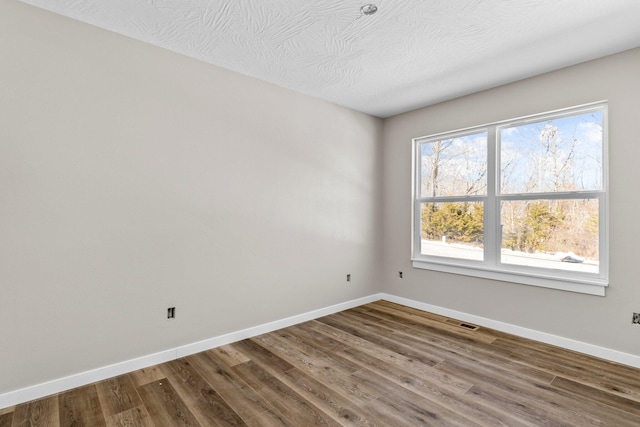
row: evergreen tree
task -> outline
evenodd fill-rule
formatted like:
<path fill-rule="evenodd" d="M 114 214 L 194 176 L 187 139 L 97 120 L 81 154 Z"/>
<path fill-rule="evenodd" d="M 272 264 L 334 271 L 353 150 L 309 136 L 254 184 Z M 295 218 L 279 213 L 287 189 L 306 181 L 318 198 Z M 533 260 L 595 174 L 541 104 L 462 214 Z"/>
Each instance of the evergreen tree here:
<path fill-rule="evenodd" d="M 483 212 L 482 205 L 478 203 L 458 202 L 459 203 L 449 202 L 439 204 L 433 203 L 426 205 L 422 211 L 422 235 L 424 239 L 431 240 L 441 240 L 444 236 L 449 243 L 463 243 L 475 245 L 481 245 L 483 241 Z"/>

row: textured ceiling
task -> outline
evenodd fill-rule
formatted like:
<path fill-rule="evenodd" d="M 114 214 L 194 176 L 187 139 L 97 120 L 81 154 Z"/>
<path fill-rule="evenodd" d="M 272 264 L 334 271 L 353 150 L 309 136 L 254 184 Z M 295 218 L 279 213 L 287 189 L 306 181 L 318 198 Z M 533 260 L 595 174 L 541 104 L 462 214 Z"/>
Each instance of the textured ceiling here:
<path fill-rule="evenodd" d="M 22 0 L 29 4 L 288 88 L 380 117 L 388 116 L 631 48 L 640 46 L 640 0 L 377 0 L 378 14 L 364 16 L 359 10 L 366 0 Z"/>

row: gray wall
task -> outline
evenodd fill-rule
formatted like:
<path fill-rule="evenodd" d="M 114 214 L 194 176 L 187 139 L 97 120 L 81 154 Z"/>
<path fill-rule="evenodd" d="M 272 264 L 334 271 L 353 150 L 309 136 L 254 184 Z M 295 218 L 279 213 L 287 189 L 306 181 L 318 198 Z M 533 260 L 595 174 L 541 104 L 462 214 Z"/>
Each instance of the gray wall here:
<path fill-rule="evenodd" d="M 0 394 L 5 392 L 321 308 L 378 292 L 381 260 L 381 120 L 305 96 L 9 0 L 0 1 L 0 343 Z M 177 319 L 166 321 L 166 307 L 177 306 Z M 352 274 L 353 282 L 346 284 L 346 273 Z"/>
<path fill-rule="evenodd" d="M 383 176 L 384 224 L 384 290 L 389 293 L 418 301 L 633 354 L 640 355 L 640 327 L 631 324 L 632 312 L 640 312 L 640 286 L 638 276 L 640 232 L 638 188 L 640 149 L 639 125 L 640 121 L 640 48 L 525 80 L 391 118 L 384 122 Z M 411 138 L 582 104 L 600 100 L 609 100 L 610 150 L 610 284 L 606 298 L 414 269 L 410 265 L 411 241 Z M 405 273 L 403 281 L 396 278 L 399 270 Z"/>

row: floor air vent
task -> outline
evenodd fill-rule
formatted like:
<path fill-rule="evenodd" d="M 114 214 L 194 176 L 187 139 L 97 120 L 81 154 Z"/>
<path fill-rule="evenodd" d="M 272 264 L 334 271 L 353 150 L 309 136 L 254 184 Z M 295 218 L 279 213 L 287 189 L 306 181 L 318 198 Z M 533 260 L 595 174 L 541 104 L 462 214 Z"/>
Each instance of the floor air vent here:
<path fill-rule="evenodd" d="M 475 331 L 479 329 L 479 326 L 463 322 L 453 319 L 448 319 L 447 318 L 446 323 L 454 325 L 468 330 Z"/>
<path fill-rule="evenodd" d="M 460 323 L 460 325 L 458 326 L 471 330 L 476 330 L 480 328 L 478 326 L 466 323 Z"/>

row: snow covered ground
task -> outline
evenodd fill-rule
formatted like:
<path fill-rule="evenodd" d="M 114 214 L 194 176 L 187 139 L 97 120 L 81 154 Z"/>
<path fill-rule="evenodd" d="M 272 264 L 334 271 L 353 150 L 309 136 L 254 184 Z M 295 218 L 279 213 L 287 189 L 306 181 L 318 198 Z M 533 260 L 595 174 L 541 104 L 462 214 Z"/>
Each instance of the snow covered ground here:
<path fill-rule="evenodd" d="M 562 262 L 562 256 L 556 254 L 534 253 L 528 253 L 509 250 L 511 249 L 501 249 L 502 263 L 517 265 L 573 271 L 591 273 L 599 273 L 599 264 L 597 260 L 586 259 L 580 263 Z M 421 253 L 425 255 L 431 255 L 472 260 L 483 260 L 483 251 L 481 248 L 459 244 L 451 244 L 439 241 L 435 241 L 421 240 Z"/>

